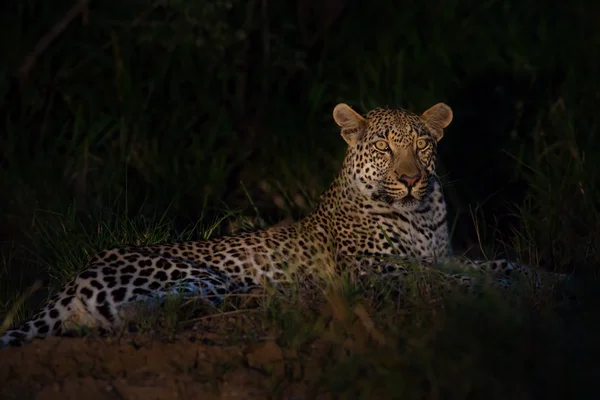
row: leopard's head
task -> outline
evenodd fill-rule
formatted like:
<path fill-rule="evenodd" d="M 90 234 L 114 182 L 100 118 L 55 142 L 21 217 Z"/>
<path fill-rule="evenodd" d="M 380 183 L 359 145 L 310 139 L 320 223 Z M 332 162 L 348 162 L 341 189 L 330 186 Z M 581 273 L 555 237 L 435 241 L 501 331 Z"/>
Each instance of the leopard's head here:
<path fill-rule="evenodd" d="M 345 104 L 339 104 L 334 108 L 333 115 L 334 119 L 341 129 L 341 135 L 349 146 L 344 163 L 348 178 L 360 191 L 374 201 L 383 202 L 399 210 L 415 210 L 428 193 L 430 177 L 434 174 L 437 152 L 437 144 L 443 136 L 444 129 L 451 123 L 453 116 L 451 108 L 443 103 L 438 103 L 419 116 L 404 109 L 391 109 L 377 108 L 369 112 L 363 117 Z"/>

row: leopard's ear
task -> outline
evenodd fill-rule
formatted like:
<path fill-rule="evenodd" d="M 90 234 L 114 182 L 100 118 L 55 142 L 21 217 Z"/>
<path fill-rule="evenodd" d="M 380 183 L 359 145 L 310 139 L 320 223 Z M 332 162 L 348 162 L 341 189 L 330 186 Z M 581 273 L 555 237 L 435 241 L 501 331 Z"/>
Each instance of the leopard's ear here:
<path fill-rule="evenodd" d="M 444 133 L 444 129 L 451 123 L 453 118 L 453 114 L 452 110 L 449 106 L 444 103 L 438 103 L 427 110 L 422 114 L 422 118 L 426 124 L 431 130 L 431 132 L 436 140 L 438 141 L 442 138 Z"/>
<path fill-rule="evenodd" d="M 351 146 L 355 146 L 361 139 L 366 129 L 366 120 L 346 104 L 340 103 L 333 109 L 333 117 L 335 121 L 341 129 L 341 135 L 346 142 Z"/>

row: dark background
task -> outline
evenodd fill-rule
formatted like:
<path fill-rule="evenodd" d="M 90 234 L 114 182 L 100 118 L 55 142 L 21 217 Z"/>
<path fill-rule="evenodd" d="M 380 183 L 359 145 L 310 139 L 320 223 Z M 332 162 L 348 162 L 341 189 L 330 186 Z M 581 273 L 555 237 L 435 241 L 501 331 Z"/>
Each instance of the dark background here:
<path fill-rule="evenodd" d="M 439 146 L 439 166 L 451 212 L 455 248 L 462 250 L 507 252 L 548 268 L 595 272 L 598 263 L 599 193 L 598 98 L 600 91 L 597 69 L 600 40 L 598 27 L 599 6 L 586 1 L 565 2 L 428 0 L 417 2 L 389 0 L 209 1 L 148 1 L 92 2 L 61 28 L 61 32 L 27 69 L 27 57 L 73 6 L 73 2 L 32 0 L 1 7 L 3 61 L 0 71 L 1 172 L 0 227 L 5 282 L 27 283 L 40 273 L 64 279 L 61 248 L 76 246 L 83 256 L 97 247 L 122 242 L 145 243 L 144 233 L 120 233 L 122 218 L 166 221 L 176 234 L 155 239 L 173 239 L 188 226 L 212 220 L 231 208 L 273 223 L 285 217 L 304 216 L 338 170 L 346 147 L 330 115 L 334 105 L 344 101 L 363 113 L 376 106 L 401 106 L 419 113 L 441 100 L 453 107 L 455 118 Z M 116 230 L 105 238 L 107 228 Z"/>

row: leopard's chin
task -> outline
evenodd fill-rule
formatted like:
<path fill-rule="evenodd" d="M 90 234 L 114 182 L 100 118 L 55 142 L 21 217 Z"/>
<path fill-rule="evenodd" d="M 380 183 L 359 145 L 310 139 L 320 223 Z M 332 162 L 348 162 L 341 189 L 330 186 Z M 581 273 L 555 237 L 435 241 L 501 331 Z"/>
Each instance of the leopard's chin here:
<path fill-rule="evenodd" d="M 404 211 L 412 211 L 416 209 L 421 205 L 422 201 L 422 200 L 419 199 L 410 194 L 409 194 L 404 197 L 393 203 L 395 207 Z"/>

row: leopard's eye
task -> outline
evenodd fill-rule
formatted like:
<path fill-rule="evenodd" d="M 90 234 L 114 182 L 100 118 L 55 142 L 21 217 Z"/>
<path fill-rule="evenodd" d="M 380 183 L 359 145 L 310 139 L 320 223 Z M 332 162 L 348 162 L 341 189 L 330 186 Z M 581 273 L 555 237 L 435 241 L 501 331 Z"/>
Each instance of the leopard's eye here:
<path fill-rule="evenodd" d="M 387 142 L 383 140 L 376 141 L 374 145 L 377 150 L 382 151 L 387 151 L 389 148 L 389 146 Z"/>
<path fill-rule="evenodd" d="M 417 140 L 416 144 L 418 149 L 421 150 L 427 147 L 427 140 L 421 138 Z"/>

